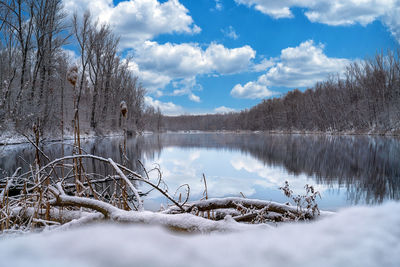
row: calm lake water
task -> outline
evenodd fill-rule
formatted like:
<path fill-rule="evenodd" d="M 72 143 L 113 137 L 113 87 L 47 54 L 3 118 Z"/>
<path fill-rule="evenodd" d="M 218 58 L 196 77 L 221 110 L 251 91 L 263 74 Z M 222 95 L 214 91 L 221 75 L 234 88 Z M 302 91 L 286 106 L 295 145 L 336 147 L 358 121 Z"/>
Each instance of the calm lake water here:
<path fill-rule="evenodd" d="M 295 193 L 304 193 L 304 184 L 312 184 L 321 194 L 321 198 L 318 202 L 321 209 L 336 210 L 341 207 L 364 204 L 377 204 L 390 200 L 400 200 L 400 139 L 387 137 L 353 136 L 281 135 L 248 133 L 167 133 L 140 136 L 128 139 L 127 145 L 128 167 L 143 173 L 137 160 L 141 160 L 149 170 L 157 164 L 161 167 L 163 177 L 172 195 L 181 184 L 190 184 L 190 200 L 197 200 L 203 197 L 204 185 L 202 179 L 203 172 L 207 179 L 208 197 L 240 196 L 240 192 L 249 198 L 254 198 L 284 202 L 288 200 L 278 189 L 287 180 Z M 25 166 L 34 161 L 34 149 L 28 144 L 0 147 L 0 178 L 9 175 L 19 166 Z M 120 146 L 123 138 L 114 138 L 88 139 L 83 141 L 83 148 L 86 153 L 113 158 L 116 162 L 121 162 Z M 146 209 L 158 210 L 161 204 L 166 204 L 165 199 L 156 192 L 152 192 L 144 198 Z M 50 158 L 60 157 L 61 153 L 61 143 L 48 143 L 43 149 Z M 103 164 L 87 161 L 89 172 L 105 173 L 113 171 Z M 65 145 L 65 155 L 72 154 L 72 146 Z M 138 185 L 142 192 L 146 191 L 145 185 Z"/>

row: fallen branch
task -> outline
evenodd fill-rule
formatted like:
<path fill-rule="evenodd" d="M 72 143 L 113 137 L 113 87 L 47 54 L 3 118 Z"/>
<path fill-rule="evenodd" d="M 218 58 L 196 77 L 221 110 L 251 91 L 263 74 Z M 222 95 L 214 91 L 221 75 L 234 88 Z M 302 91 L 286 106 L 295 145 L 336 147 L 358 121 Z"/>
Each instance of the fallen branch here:
<path fill-rule="evenodd" d="M 262 200 L 252 199 L 248 199 L 236 197 L 228 197 L 226 198 L 214 198 L 206 200 L 198 201 L 189 203 L 184 206 L 186 212 L 201 211 L 201 212 L 213 210 L 218 209 L 229 209 L 231 208 L 236 209 L 240 205 L 246 208 L 252 209 L 251 208 L 260 210 L 265 209 L 269 212 L 275 212 L 281 214 L 292 214 L 296 216 L 300 216 L 304 214 L 294 206 L 291 206 L 275 202 Z M 162 213 L 174 214 L 179 212 L 175 207 L 171 207 Z M 309 219 L 313 217 L 311 213 L 306 213 L 305 217 Z"/>
<path fill-rule="evenodd" d="M 10 188 L 14 186 L 14 180 L 21 169 L 21 167 L 18 167 L 14 173 L 9 179 L 7 178 L 6 184 L 4 188 L 0 193 L 0 204 L 4 205 L 5 200 L 5 196 L 6 196 Z"/>
<path fill-rule="evenodd" d="M 69 196 L 65 194 L 61 187 L 61 184 L 57 184 L 57 189 L 51 186 L 50 185 L 49 189 L 53 194 L 56 198 L 48 202 L 53 206 L 61 206 L 59 207 L 67 206 L 71 206 L 88 208 L 99 212 L 103 214 L 106 218 L 110 218 L 110 214 L 114 212 L 119 209 L 112 205 L 102 201 L 97 200 L 84 197 Z"/>
<path fill-rule="evenodd" d="M 117 165 L 110 157 L 108 160 L 113 167 L 120 176 L 128 185 L 130 189 L 131 189 L 135 196 L 138 204 L 138 211 L 143 211 L 143 204 L 138 192 L 131 182 L 125 175 Z"/>
<path fill-rule="evenodd" d="M 188 203 L 190 189 L 189 185 L 181 185 L 176 192 L 178 200 L 170 196 L 163 180 L 159 168 L 155 168 L 158 172 L 158 178 L 154 184 L 149 178 L 149 174 L 142 164 L 146 177 L 144 177 L 109 158 L 107 159 L 89 154 L 68 156 L 54 160 L 41 167 L 36 164 L 34 169 L 32 165 L 29 172 L 19 175 L 20 168 L 16 170 L 12 177 L 8 178 L 0 195 L 0 230 L 17 229 L 31 229 L 43 227 L 53 227 L 63 229 L 100 220 L 128 223 L 155 224 L 161 225 L 174 230 L 195 232 L 232 231 L 250 227 L 250 224 L 262 224 L 270 222 L 293 220 L 312 219 L 316 216 L 312 209 L 278 203 L 270 201 L 235 197 L 219 198 L 208 199 L 207 185 L 204 174 L 203 179 L 205 187 L 205 199 Z M 154 212 L 144 211 L 142 197 L 132 181 L 137 181 L 148 185 L 159 192 L 172 202 L 173 206 L 161 212 Z M 70 184 L 74 177 L 70 175 L 76 163 L 84 158 L 97 160 L 111 166 L 116 173 L 113 177 L 105 174 L 88 174 L 82 165 L 82 174 L 86 177 L 86 181 Z M 313 204 L 315 193 L 312 187 L 306 185 L 307 194 L 311 192 L 311 197 L 307 195 L 304 199 L 300 197 L 299 203 Z M 59 177 L 57 173 L 57 167 L 70 168 L 65 177 Z M 137 202 L 137 210 L 126 211 L 126 203 Z M 182 195 L 177 191 L 184 186 L 188 187 L 186 197 L 182 200 Z M 13 196 L 8 193 L 10 188 L 19 188 Z M 75 161 L 72 165 L 64 164 L 69 160 Z M 105 179 L 92 179 L 99 176 Z M 126 189 L 132 191 L 128 196 Z M 289 190 L 287 182 L 285 188 Z M 104 187 L 103 182 L 108 182 Z"/>

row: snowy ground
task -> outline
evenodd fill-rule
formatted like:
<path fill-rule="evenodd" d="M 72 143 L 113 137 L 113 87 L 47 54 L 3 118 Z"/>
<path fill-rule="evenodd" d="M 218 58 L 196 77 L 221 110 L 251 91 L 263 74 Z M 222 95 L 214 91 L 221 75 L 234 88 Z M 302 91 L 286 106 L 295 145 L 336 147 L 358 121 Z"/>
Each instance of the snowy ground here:
<path fill-rule="evenodd" d="M 25 143 L 29 143 L 25 136 L 19 134 L 14 132 L 8 131 L 4 132 L 0 132 L 0 145 L 6 146 L 7 145 L 21 144 Z M 98 136 L 95 132 L 91 131 L 87 131 L 89 132 L 84 132 L 80 134 L 80 138 L 82 139 L 86 139 L 95 138 Z M 101 136 L 104 137 L 109 137 L 122 136 L 122 132 L 108 132 Z M 60 141 L 62 137 L 58 136 L 47 136 L 45 137 L 46 141 Z M 71 132 L 65 132 L 64 135 L 64 140 L 73 140 L 75 135 Z"/>
<path fill-rule="evenodd" d="M 377 207 L 355 207 L 341 211 L 336 214 L 312 223 L 293 224 L 285 225 L 275 228 L 260 228 L 233 233 L 222 233 L 206 235 L 179 235 L 154 226 L 122 225 L 103 224 L 63 231 L 50 231 L 43 233 L 18 236 L 6 235 L 0 236 L 0 266 L 76 266 L 240 266 L 348 266 L 357 266 L 364 267 L 375 266 L 396 267 L 400 266 L 400 203 L 391 202 Z"/>

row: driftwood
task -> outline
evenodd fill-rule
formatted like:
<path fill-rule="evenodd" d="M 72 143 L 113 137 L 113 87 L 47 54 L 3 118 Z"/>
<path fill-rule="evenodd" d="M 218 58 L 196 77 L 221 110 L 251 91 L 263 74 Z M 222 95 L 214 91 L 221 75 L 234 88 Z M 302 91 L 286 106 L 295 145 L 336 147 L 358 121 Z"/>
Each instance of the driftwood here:
<path fill-rule="evenodd" d="M 266 208 L 267 212 L 268 211 L 284 214 L 287 213 L 291 213 L 295 215 L 300 215 L 300 211 L 295 206 L 291 206 L 275 202 L 262 200 L 242 198 L 236 197 L 229 197 L 225 198 L 214 198 L 206 200 L 193 202 L 185 206 L 185 212 L 192 212 L 193 210 L 204 211 L 219 209 L 239 208 L 252 208 L 260 210 Z M 176 209 L 175 208 L 171 208 L 171 211 Z"/>
<path fill-rule="evenodd" d="M 257 217 L 266 221 L 282 221 L 286 219 L 294 220 L 299 219 L 312 219 L 315 215 L 310 211 L 301 211 L 298 207 L 279 203 L 270 201 L 232 197 L 225 198 L 215 198 L 189 203 L 184 206 L 185 212 L 197 214 L 203 212 L 218 211 L 218 216 L 213 216 L 218 220 L 223 219 L 223 215 L 236 215 L 232 218 L 239 222 L 248 222 L 253 220 Z M 176 214 L 181 212 L 176 207 L 172 207 L 162 212 L 166 214 Z"/>

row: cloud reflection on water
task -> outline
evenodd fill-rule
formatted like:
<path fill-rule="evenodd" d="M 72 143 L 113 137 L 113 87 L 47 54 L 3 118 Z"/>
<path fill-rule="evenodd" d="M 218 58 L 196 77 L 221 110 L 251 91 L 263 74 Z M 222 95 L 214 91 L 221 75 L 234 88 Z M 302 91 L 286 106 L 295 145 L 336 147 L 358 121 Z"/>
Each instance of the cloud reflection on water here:
<path fill-rule="evenodd" d="M 305 135 L 288 135 L 244 133 L 168 133 L 139 136 L 129 139 L 127 143 L 128 167 L 143 174 L 137 160 L 144 162 L 148 168 L 154 167 L 153 163 L 160 164 L 165 179 L 169 186 L 169 191 L 172 195 L 180 184 L 188 183 L 191 187 L 191 199 L 196 200 L 202 197 L 204 186 L 201 180 L 202 174 L 206 175 L 210 197 L 237 196 L 242 192 L 249 197 L 280 201 L 287 201 L 278 189 L 287 179 L 296 193 L 302 193 L 305 183 L 314 185 L 322 194 L 321 205 L 328 209 L 357 204 L 377 204 L 390 200 L 400 200 L 400 165 L 397 161 L 400 157 L 400 143 L 398 138 L 386 137 L 355 136 Z M 0 178 L 13 173 L 17 167 L 23 166 L 23 171 L 29 171 L 29 163 L 34 161 L 34 150 L 30 144 L 15 146 L 8 146 L 0 151 Z M 122 162 L 119 146 L 122 138 L 85 139 L 82 144 L 87 153 L 113 158 L 117 162 Z M 105 175 L 113 171 L 104 164 L 88 160 L 85 163 L 88 171 Z M 45 152 L 51 159 L 61 156 L 60 143 L 50 143 L 43 147 Z M 157 210 L 163 196 L 151 194 L 145 201 Z M 72 154 L 72 146 L 66 146 L 64 155 Z"/>
<path fill-rule="evenodd" d="M 304 193 L 304 184 L 314 184 L 311 178 L 303 174 L 298 175 L 290 174 L 282 167 L 265 165 L 260 161 L 254 158 L 250 155 L 239 151 L 231 151 L 222 149 L 198 148 L 195 150 L 176 147 L 169 147 L 164 149 L 158 158 L 146 161 L 146 168 L 150 169 L 153 165 L 153 161 L 158 163 L 161 167 L 163 178 L 168 185 L 171 193 L 182 184 L 187 183 L 190 185 L 191 193 L 191 200 L 196 200 L 202 198 L 204 189 L 204 185 L 202 179 L 203 172 L 207 178 L 208 193 L 208 197 L 240 196 L 240 191 L 247 197 L 253 197 L 257 193 L 267 199 L 272 198 L 267 194 L 271 191 L 279 191 L 279 187 L 283 185 L 288 180 L 295 193 Z M 327 187 L 322 185 L 317 185 L 315 188 L 321 192 Z M 159 195 L 150 195 L 149 199 L 156 199 Z M 152 179 L 157 179 L 153 174 Z"/>

